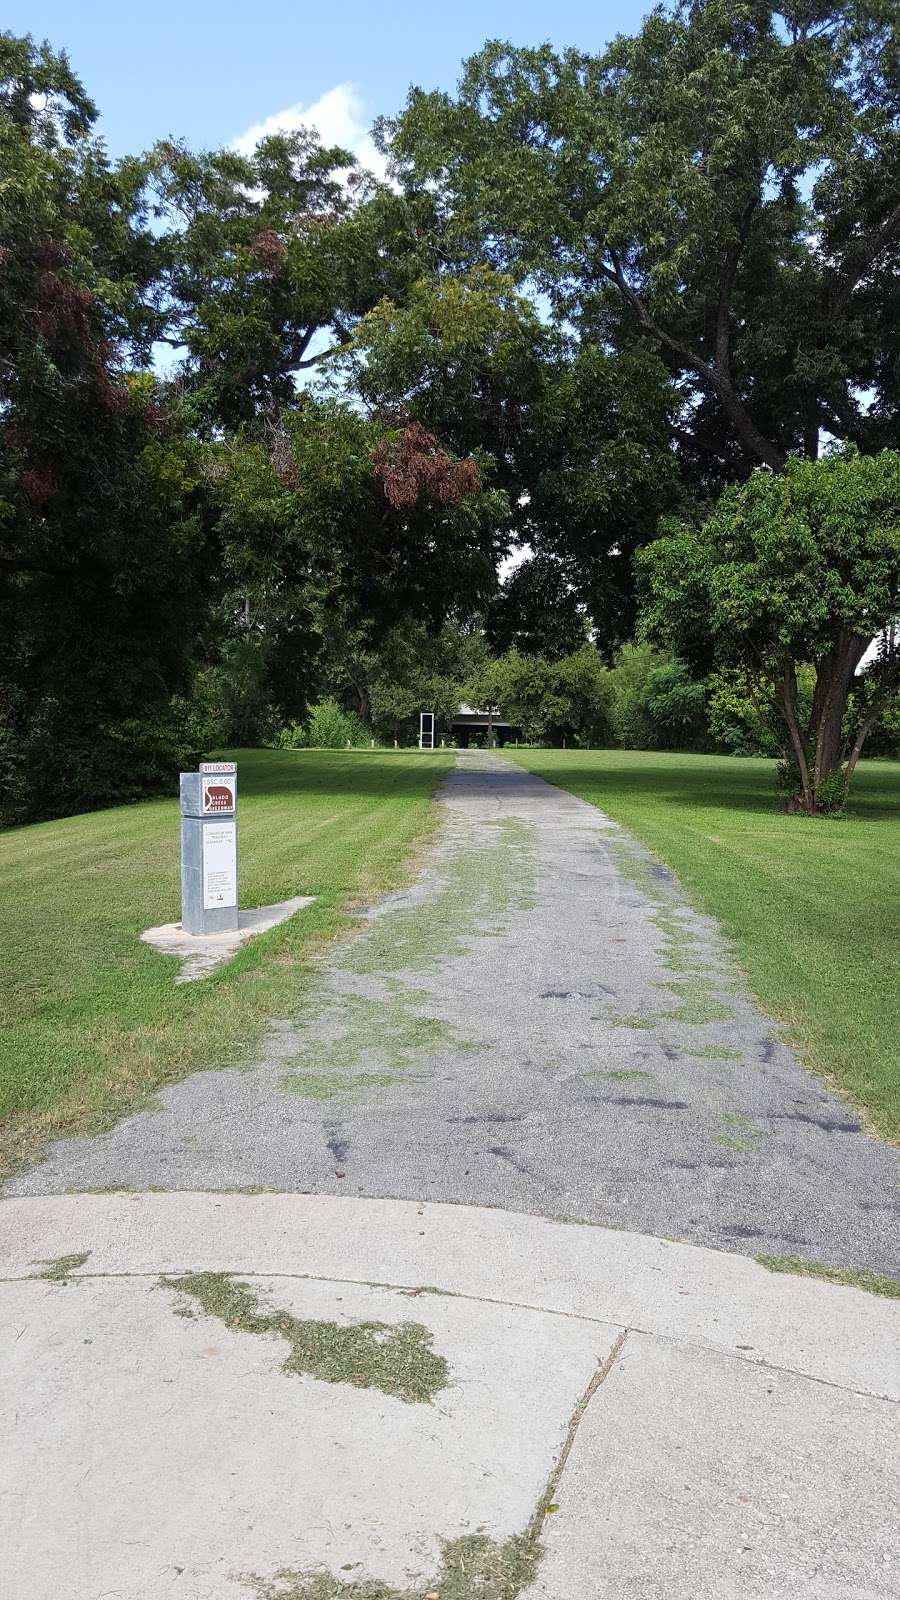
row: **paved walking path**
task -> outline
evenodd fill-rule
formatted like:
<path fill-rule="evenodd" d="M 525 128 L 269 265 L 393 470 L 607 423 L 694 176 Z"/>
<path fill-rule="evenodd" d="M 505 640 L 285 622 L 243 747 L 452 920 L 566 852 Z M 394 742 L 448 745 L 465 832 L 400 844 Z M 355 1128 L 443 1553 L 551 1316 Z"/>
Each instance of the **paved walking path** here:
<path fill-rule="evenodd" d="M 638 1235 L 468 1207 L 318 1196 L 157 1194 L 55 1196 L 9 1200 L 0 1205 L 0 1340 L 5 1366 L 0 1392 L 0 1593 L 16 1600 L 514 1600 L 882 1600 L 900 1593 L 896 1490 L 900 1475 L 900 1303 L 792 1276 L 773 1276 L 746 1258 Z"/>
<path fill-rule="evenodd" d="M 258 1064 L 195 1075 L 160 1094 L 159 1108 L 133 1116 L 104 1136 L 61 1141 L 41 1165 L 7 1185 L 8 1195 L 109 1187 L 213 1189 L 248 1187 L 466 1202 L 605 1223 L 751 1254 L 784 1253 L 900 1275 L 900 1152 L 862 1133 L 854 1111 L 801 1068 L 737 983 L 713 924 L 693 911 L 668 873 L 597 809 L 494 756 L 464 754 L 442 793 L 442 832 L 416 887 L 373 909 L 360 933 L 324 965 L 318 995 L 301 1017 L 276 1023 Z"/>

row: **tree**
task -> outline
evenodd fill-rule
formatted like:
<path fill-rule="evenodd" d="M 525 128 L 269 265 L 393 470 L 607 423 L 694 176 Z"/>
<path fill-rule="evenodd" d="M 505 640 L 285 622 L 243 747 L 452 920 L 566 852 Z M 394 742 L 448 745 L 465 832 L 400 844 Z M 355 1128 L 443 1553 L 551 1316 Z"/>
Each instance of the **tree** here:
<path fill-rule="evenodd" d="M 371 309 L 387 293 L 399 293 L 417 268 L 412 207 L 373 180 L 345 149 L 323 146 L 313 130 L 268 136 L 248 155 L 231 150 L 196 153 L 165 140 L 149 155 L 164 269 L 156 298 L 157 336 L 180 354 L 179 381 L 192 396 L 198 426 L 234 428 L 274 416 L 294 398 L 300 373 L 314 368 L 347 344 L 357 316 Z"/>
<path fill-rule="evenodd" d="M 609 673 L 610 717 L 615 742 L 627 749 L 696 749 L 707 740 L 706 694 L 703 685 L 691 677 L 684 662 L 661 655 L 645 643 L 622 646 Z"/>
<path fill-rule="evenodd" d="M 739 668 L 763 720 L 779 719 L 791 767 L 789 804 L 810 814 L 841 804 L 870 730 L 900 691 L 900 644 L 895 627 L 900 611 L 900 453 L 888 451 L 865 457 L 848 448 L 814 462 L 791 458 L 780 476 L 758 468 L 745 484 L 725 490 L 711 518 L 699 527 L 673 526 L 638 558 L 648 597 L 643 622 L 647 636 L 680 652 L 696 669 Z M 797 678 L 804 663 L 812 663 L 816 683 L 807 719 L 801 718 Z M 861 661 L 877 640 L 877 659 L 858 677 Z M 856 703 L 855 721 L 848 730 L 847 716 L 851 693 Z"/>
<path fill-rule="evenodd" d="M 478 251 L 495 267 L 543 290 L 558 322 L 572 328 L 582 347 L 621 351 L 641 339 L 656 349 L 679 388 L 671 434 L 686 469 L 711 491 L 764 463 L 780 472 L 790 452 L 816 457 L 823 431 L 870 449 L 895 440 L 900 388 L 900 282 L 895 267 L 900 228 L 900 79 L 895 10 L 878 0 L 685 0 L 653 11 L 635 37 L 619 37 L 600 55 L 490 43 L 465 66 L 458 95 L 412 91 L 405 112 L 381 131 L 407 193 L 431 192 L 445 221 L 449 249 Z"/>
<path fill-rule="evenodd" d="M 588 619 L 580 596 L 582 573 L 546 553 L 525 559 L 513 569 L 501 584 L 497 596 L 486 614 L 485 628 L 492 647 L 501 654 L 513 648 L 524 654 L 542 654 L 551 660 L 557 660 L 578 649 L 587 637 Z"/>
<path fill-rule="evenodd" d="M 146 298 L 155 274 L 155 244 L 146 226 L 143 166 L 130 160 L 113 167 L 91 132 L 96 113 L 64 56 L 4 34 L 0 39 L 0 169 L 3 173 L 0 251 L 0 802 L 8 818 L 52 814 L 138 793 L 161 780 L 196 744 L 175 699 L 189 685 L 194 639 L 202 623 L 207 593 L 197 466 L 190 444 L 161 402 L 154 380 L 129 370 L 129 356 L 144 350 L 152 323 Z"/>
<path fill-rule="evenodd" d="M 540 314 L 529 297 L 517 292 L 511 276 L 481 266 L 420 277 L 400 302 L 385 300 L 359 323 L 346 349 L 347 378 L 376 417 L 419 420 L 457 453 L 476 451 L 492 456 L 492 478 L 508 495 L 509 511 L 505 526 L 511 541 L 534 552 L 535 560 L 509 587 L 486 624 L 496 642 L 545 649 L 527 637 L 538 589 L 545 628 L 558 634 L 552 653 L 574 648 L 585 635 L 585 612 L 608 653 L 631 629 L 635 620 L 631 552 L 653 535 L 659 512 L 672 509 L 676 475 L 667 437 L 672 387 L 664 367 L 652 350 L 636 347 L 622 354 L 582 346 Z"/>
<path fill-rule="evenodd" d="M 587 645 L 554 662 L 539 654 L 524 654 L 514 648 L 501 657 L 489 657 L 482 662 L 467 685 L 467 700 L 484 709 L 493 709 L 521 728 L 527 740 L 599 745 L 610 741 L 610 696 L 609 675 L 593 645 Z"/>
<path fill-rule="evenodd" d="M 385 741 L 413 742 L 418 735 L 418 718 L 423 708 L 434 712 L 438 731 L 448 729 L 464 696 L 464 686 L 488 653 L 482 633 L 474 627 L 463 627 L 452 617 L 438 632 L 410 619 L 397 624 L 375 643 L 367 643 L 363 628 L 330 627 L 326 660 L 323 665 L 323 681 L 334 695 Z"/>
<path fill-rule="evenodd" d="M 235 622 L 251 630 L 268 659 L 270 696 L 284 718 L 300 718 L 327 662 L 329 638 L 348 641 L 347 661 L 372 652 L 397 624 L 419 622 L 435 634 L 455 608 L 472 613 L 494 592 L 506 511 L 506 498 L 486 481 L 478 459 L 453 455 L 419 424 L 389 427 L 343 402 L 318 400 L 306 393 L 257 439 L 240 435 L 210 446 L 209 466 L 221 539 L 221 565 L 234 585 Z M 363 691 L 357 710 L 367 717 Z"/>

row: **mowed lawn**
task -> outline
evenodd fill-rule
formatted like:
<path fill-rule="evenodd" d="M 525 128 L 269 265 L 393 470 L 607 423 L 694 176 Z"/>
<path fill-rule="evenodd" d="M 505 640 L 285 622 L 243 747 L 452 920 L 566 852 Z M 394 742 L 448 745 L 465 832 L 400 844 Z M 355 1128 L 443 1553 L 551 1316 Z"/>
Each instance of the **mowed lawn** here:
<path fill-rule="evenodd" d="M 773 785 L 774 765 L 770 761 L 644 752 L 516 751 L 521 765 L 601 808 L 643 840 L 678 877 L 694 904 L 719 920 L 762 1008 L 788 1025 L 789 1037 L 810 1065 L 820 1070 L 865 1113 L 870 1126 L 886 1137 L 900 1141 L 900 762 L 868 762 L 859 767 L 847 815 L 837 820 L 788 817 L 778 808 Z"/>
<path fill-rule="evenodd" d="M 53 1133 L 100 1126 L 145 1098 L 148 1090 L 198 1068 L 234 1062 L 260 1034 L 268 1018 L 291 1013 L 308 986 L 311 954 L 346 924 L 346 909 L 404 882 L 413 848 L 431 826 L 433 791 L 453 760 L 449 752 L 226 751 L 238 762 L 240 903 L 247 907 L 312 893 L 317 903 L 243 950 L 239 956 L 204 981 L 174 986 L 178 963 L 139 942 L 142 929 L 179 918 L 179 812 L 177 800 L 146 802 L 0 833 L 0 1162 L 8 1168 Z"/>

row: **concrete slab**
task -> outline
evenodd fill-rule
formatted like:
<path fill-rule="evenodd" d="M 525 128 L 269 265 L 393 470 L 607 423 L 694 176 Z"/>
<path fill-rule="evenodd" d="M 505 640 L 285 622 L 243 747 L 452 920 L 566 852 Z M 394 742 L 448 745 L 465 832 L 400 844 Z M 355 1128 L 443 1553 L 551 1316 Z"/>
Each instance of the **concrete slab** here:
<path fill-rule="evenodd" d="M 313 902 L 315 896 L 296 896 L 281 903 L 238 911 L 238 928 L 213 934 L 193 935 L 186 932 L 180 923 L 171 923 L 148 929 L 141 934 L 141 940 L 165 954 L 180 957 L 181 970 L 174 980 L 176 984 L 200 980 L 235 955 L 242 944 L 282 923 Z"/>
<path fill-rule="evenodd" d="M 557 1600 L 882 1600 L 900 1593 L 897 1484 L 900 1480 L 900 1303 L 809 1280 L 771 1275 L 746 1258 L 636 1235 L 466 1207 L 311 1196 L 161 1193 L 54 1196 L 0 1201 L 0 1532 L 2 1600 L 158 1600 L 313 1600 L 373 1581 L 372 1596 L 486 1595 Z M 286 1370 L 296 1320 L 321 1336 L 365 1324 L 379 1347 L 402 1325 L 418 1325 L 433 1362 L 426 1397 L 410 1398 L 353 1364 Z M 529 1558 L 502 1590 L 473 1574 L 444 1583 L 449 1551 L 482 1536 L 495 1563 L 514 1547 Z M 250 1317 L 197 1291 L 198 1275 L 250 1298 Z M 279 1577 L 280 1572 L 328 1575 L 326 1588 Z"/>
<path fill-rule="evenodd" d="M 412 1289 L 428 1284 L 472 1300 L 512 1304 L 649 1332 L 851 1389 L 900 1401 L 900 1301 L 878 1298 L 859 1290 L 767 1271 L 748 1258 L 637 1234 L 473 1207 L 323 1196 L 157 1193 L 29 1197 L 0 1201 L 0 1259 L 5 1277 L 27 1277 L 35 1262 L 89 1251 L 86 1271 L 121 1274 L 194 1270 L 259 1272 L 389 1284 Z"/>
<path fill-rule="evenodd" d="M 132 1600 L 249 1600 L 255 1577 L 270 1581 L 280 1569 L 313 1569 L 422 1591 L 441 1564 L 441 1542 L 483 1530 L 501 1542 L 526 1527 L 563 1446 L 573 1410 L 614 1342 L 615 1331 L 523 1309 L 265 1276 L 246 1279 L 262 1306 L 299 1317 L 349 1324 L 371 1321 L 424 1324 L 450 1369 L 449 1384 L 428 1403 L 408 1403 L 392 1395 L 284 1372 L 285 1342 L 230 1327 L 216 1317 L 179 1315 L 179 1296 L 154 1276 L 89 1278 L 59 1285 L 36 1280 L 0 1285 L 0 1336 L 5 1354 L 0 1413 L 0 1547 L 3 1551 L 0 1593 L 16 1600 L 96 1600 L 115 1595 Z"/>
<path fill-rule="evenodd" d="M 803 1600 L 887 1600 L 900 1594 L 900 1549 L 897 1488 L 900 1483 L 900 1417 L 896 1406 L 777 1372 L 754 1370 L 733 1359 L 630 1334 L 614 1366 L 583 1417 L 556 1498 L 560 1510 L 544 1524 L 544 1556 L 536 1582 L 525 1591 L 530 1600 Z"/>

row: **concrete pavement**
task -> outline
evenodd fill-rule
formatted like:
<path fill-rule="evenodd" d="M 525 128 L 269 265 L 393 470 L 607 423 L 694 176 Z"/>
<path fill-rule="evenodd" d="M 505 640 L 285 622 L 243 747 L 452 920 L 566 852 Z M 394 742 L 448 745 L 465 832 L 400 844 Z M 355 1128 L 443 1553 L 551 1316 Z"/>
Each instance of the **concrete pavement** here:
<path fill-rule="evenodd" d="M 0 1336 L 3 1354 L 0 1596 L 5 1600 L 243 1600 L 425 1600 L 588 1600 L 723 1600 L 790 1595 L 796 1600 L 880 1600 L 900 1593 L 900 1304 L 851 1289 L 777 1275 L 742 1257 L 622 1232 L 476 1208 L 318 1196 L 155 1193 L 24 1198 L 0 1204 Z M 339 1344 L 342 1333 L 367 1329 L 382 1351 L 412 1325 L 432 1364 L 425 1397 L 402 1398 L 388 1363 L 372 1368 Z M 338 1352 L 331 1367 L 316 1366 L 325 1347 Z"/>

